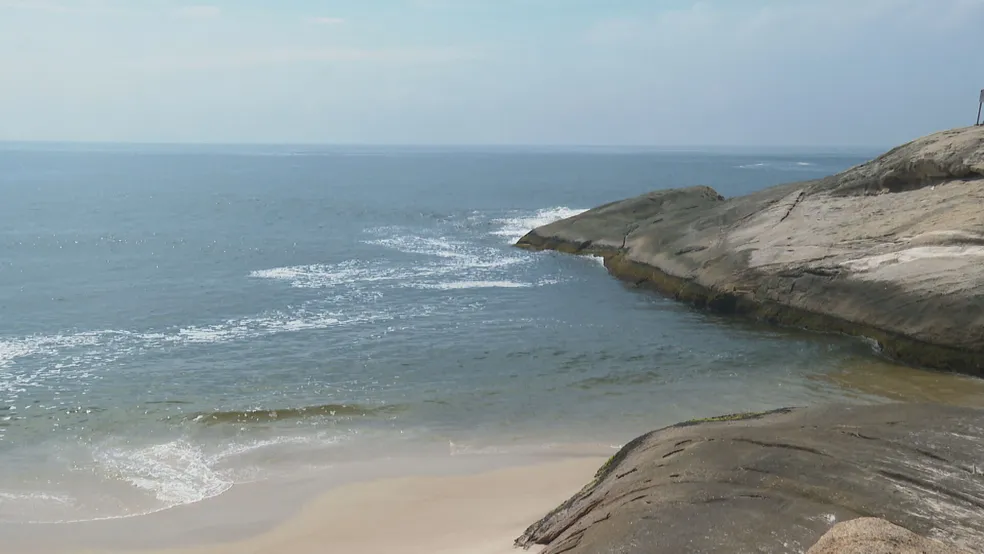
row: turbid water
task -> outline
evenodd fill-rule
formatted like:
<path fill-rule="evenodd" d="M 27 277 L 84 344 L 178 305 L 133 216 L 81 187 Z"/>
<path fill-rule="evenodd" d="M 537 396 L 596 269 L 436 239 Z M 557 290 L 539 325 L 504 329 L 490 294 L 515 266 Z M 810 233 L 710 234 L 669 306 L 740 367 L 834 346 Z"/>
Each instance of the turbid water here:
<path fill-rule="evenodd" d="M 820 177 L 863 161 L 870 153 L 671 152 L 624 149 L 455 149 L 4 145 L 0 150 L 0 465 L 0 523 L 92 520 L 147 513 L 220 495 L 236 483 L 260 481 L 386 457 L 537 451 L 569 443 L 616 444 L 650 428 L 693 417 L 835 400 L 868 401 L 896 394 L 858 385 L 858 368 L 881 362 L 863 341 L 775 329 L 702 313 L 618 283 L 596 260 L 516 250 L 510 244 L 531 228 L 604 202 L 662 187 L 706 184 L 731 197 L 782 182 Z"/>

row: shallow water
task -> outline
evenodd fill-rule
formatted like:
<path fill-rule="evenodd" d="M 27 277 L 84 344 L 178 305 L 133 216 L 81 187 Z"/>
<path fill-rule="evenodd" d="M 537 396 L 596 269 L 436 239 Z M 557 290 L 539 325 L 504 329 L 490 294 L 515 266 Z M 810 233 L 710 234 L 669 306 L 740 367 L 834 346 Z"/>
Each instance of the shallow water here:
<path fill-rule="evenodd" d="M 601 203 L 663 187 L 707 184 L 729 197 L 781 182 L 819 177 L 861 162 L 867 156 L 598 150 L 531 150 L 207 147 L 102 147 L 5 145 L 0 150 L 0 421 L 0 522 L 75 521 L 147 513 L 220 495 L 233 485 L 321 471 L 341 463 L 401 456 L 539 451 L 563 443 L 619 444 L 648 429 L 692 417 L 835 400 L 863 402 L 897 395 L 858 384 L 843 371 L 878 360 L 867 345 L 855 340 L 782 330 L 704 314 L 610 279 L 598 260 L 516 250 L 509 245 L 530 229 Z"/>
<path fill-rule="evenodd" d="M 859 358 L 846 360 L 828 372 L 818 375 L 817 378 L 839 387 L 855 391 L 863 395 L 874 396 L 892 401 L 929 403 L 984 408 L 984 380 L 972 377 L 942 372 L 930 371 L 899 365 L 888 360 Z"/>

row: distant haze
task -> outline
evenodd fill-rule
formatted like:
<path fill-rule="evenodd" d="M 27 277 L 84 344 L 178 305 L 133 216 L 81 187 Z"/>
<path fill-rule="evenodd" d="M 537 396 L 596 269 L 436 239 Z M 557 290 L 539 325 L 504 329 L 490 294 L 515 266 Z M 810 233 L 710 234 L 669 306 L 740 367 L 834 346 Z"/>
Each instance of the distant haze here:
<path fill-rule="evenodd" d="M 720 0 L 716 1 L 652 0 L 226 0 L 198 3 L 161 0 L 0 0 L 0 141 L 444 144 L 890 146 L 936 130 L 973 124 L 984 77 L 984 0 Z"/>

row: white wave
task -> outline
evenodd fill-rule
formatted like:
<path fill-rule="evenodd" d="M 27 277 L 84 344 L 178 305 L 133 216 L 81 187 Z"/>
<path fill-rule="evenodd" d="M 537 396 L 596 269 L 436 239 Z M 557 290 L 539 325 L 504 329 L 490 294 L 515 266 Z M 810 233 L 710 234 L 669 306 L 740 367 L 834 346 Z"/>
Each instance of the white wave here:
<path fill-rule="evenodd" d="M 323 313 L 314 312 L 310 313 L 301 311 L 294 313 L 275 313 L 270 315 L 236 320 L 229 320 L 221 324 L 205 326 L 192 326 L 181 328 L 174 334 L 163 336 L 166 342 L 212 344 L 252 338 L 288 332 L 323 329 L 341 325 L 363 322 L 387 317 L 386 313 L 378 313 L 371 316 L 359 316 L 340 319 L 341 314 Z"/>
<path fill-rule="evenodd" d="M 254 271 L 249 274 L 249 277 L 286 281 L 296 288 L 323 288 L 360 283 L 384 281 L 407 278 L 413 275 L 414 271 L 397 267 L 385 267 L 380 264 L 367 262 L 360 260 L 350 260 L 336 264 L 317 264 L 283 267 Z"/>
<path fill-rule="evenodd" d="M 310 445 L 320 447 L 334 447 L 351 437 L 333 432 L 321 432 L 311 435 L 280 436 L 263 439 L 230 442 L 209 455 L 202 447 L 183 439 L 134 449 L 120 448 L 108 448 L 94 451 L 93 456 L 101 471 L 117 479 L 149 492 L 166 508 L 196 502 L 213 497 L 229 489 L 238 479 L 233 476 L 238 468 L 229 469 L 225 465 L 221 471 L 219 465 L 271 448 L 289 445 Z"/>
<path fill-rule="evenodd" d="M 325 288 L 346 287 L 351 291 L 366 291 L 368 286 L 378 295 L 382 287 L 406 287 L 408 283 L 428 287 L 426 281 L 441 278 L 457 281 L 481 281 L 504 280 L 493 274 L 498 270 L 518 264 L 528 263 L 529 259 L 500 247 L 490 247 L 440 236 L 431 237 L 409 234 L 398 228 L 377 228 L 367 231 L 383 237 L 363 241 L 369 245 L 378 246 L 425 258 L 413 263 L 406 263 L 354 260 L 333 264 L 314 264 L 258 270 L 250 273 L 250 277 L 283 281 L 295 288 Z"/>
<path fill-rule="evenodd" d="M 181 328 L 177 333 L 164 335 L 164 341 L 183 343 L 216 343 L 257 338 L 270 335 L 301 331 L 325 329 L 333 327 L 392 320 L 395 316 L 386 311 L 376 310 L 348 315 L 343 313 L 314 310 L 303 307 L 290 312 L 272 312 L 260 316 L 228 320 L 220 324 L 205 326 L 192 326 Z M 410 316 L 420 313 L 419 309 L 401 315 Z"/>
<path fill-rule="evenodd" d="M 744 164 L 736 167 L 740 169 L 770 169 L 784 171 L 795 171 L 802 170 L 806 168 L 814 167 L 817 164 L 810 162 L 775 161 L 772 162 L 764 162 Z"/>
<path fill-rule="evenodd" d="M 310 435 L 281 436 L 245 441 L 239 440 L 223 445 L 210 454 L 202 446 L 183 439 L 135 448 L 96 446 L 90 452 L 95 465 L 72 469 L 103 480 L 107 479 L 131 487 L 147 498 L 132 505 L 132 494 L 123 494 L 130 500 L 122 501 L 119 490 L 107 489 L 96 498 L 89 495 L 75 496 L 53 491 L 22 491 L 0 490 L 0 510 L 16 514 L 40 509 L 48 515 L 23 522 L 35 524 L 70 523 L 111 520 L 142 516 L 201 501 L 220 495 L 236 484 L 260 481 L 277 476 L 276 468 L 268 467 L 266 459 L 250 461 L 249 456 L 278 446 L 297 445 L 319 448 L 334 447 L 352 436 L 332 431 L 323 431 Z M 274 460 L 291 458 L 291 451 L 273 454 Z M 45 511 L 53 507 L 58 511 Z"/>
<path fill-rule="evenodd" d="M 387 267 L 377 263 L 372 263 L 360 260 L 352 260 L 335 264 L 315 264 L 285 267 L 250 272 L 250 277 L 285 281 L 295 288 L 327 288 L 412 279 L 427 276 L 437 275 L 451 271 L 451 267 L 426 266 L 402 267 Z"/>
<path fill-rule="evenodd" d="M 473 253 L 469 251 L 469 245 L 442 237 L 425 237 L 414 235 L 397 235 L 366 241 L 366 244 L 382 246 L 406 253 L 433 256 L 444 258 L 468 259 L 474 257 Z"/>
<path fill-rule="evenodd" d="M 66 335 L 37 335 L 4 339 L 0 339 L 0 369 L 7 367 L 18 358 L 54 353 L 60 349 L 90 346 L 99 342 L 102 332 L 89 332 Z M 0 391 L 3 385 L 0 382 Z"/>
<path fill-rule="evenodd" d="M 7 347 L 7 352 L 13 353 L 3 360 L 9 364 L 17 358 L 35 355 L 61 356 L 69 349 L 96 347 L 113 347 L 122 354 L 130 353 L 133 347 L 149 348 L 177 344 L 217 343 L 281 333 L 328 328 L 336 326 L 390 319 L 391 315 L 382 311 L 352 315 L 314 310 L 304 307 L 289 311 L 274 311 L 258 316 L 227 320 L 218 324 L 180 327 L 161 332 L 145 333 L 121 330 L 107 330 L 83 332 L 75 334 L 25 337 L 0 342 L 0 348 Z M 93 360 L 92 353 L 72 357 L 68 363 L 60 363 L 59 368 L 70 368 L 80 363 Z"/>
<path fill-rule="evenodd" d="M 98 462 L 115 477 L 152 494 L 159 501 L 168 507 L 196 502 L 219 495 L 232 487 L 233 483 L 217 474 L 210 466 L 209 461 L 201 449 L 183 440 L 180 440 L 133 450 L 115 448 L 97 452 L 96 457 Z"/>
<path fill-rule="evenodd" d="M 268 439 L 260 439 L 244 443 L 236 443 L 229 445 L 224 449 L 218 453 L 212 456 L 212 460 L 216 462 L 229 458 L 242 456 L 246 454 L 271 447 L 289 444 L 300 444 L 304 445 L 316 443 L 323 444 L 336 443 L 341 441 L 341 437 L 337 437 L 331 441 L 320 440 L 316 437 L 306 436 L 285 436 Z"/>
<path fill-rule="evenodd" d="M 563 207 L 556 207 L 537 210 L 534 214 L 528 212 L 510 217 L 492 220 L 502 226 L 491 234 L 506 237 L 510 243 L 514 243 L 535 228 L 545 225 L 583 213 L 588 210 Z"/>
<path fill-rule="evenodd" d="M 387 234 L 384 238 L 366 241 L 367 244 L 387 247 L 404 253 L 434 257 L 438 259 L 429 264 L 415 266 L 416 276 L 437 275 L 463 271 L 495 269 L 526 262 L 526 258 L 508 254 L 501 248 L 488 247 L 444 237 L 428 237 L 400 234 L 394 229 L 381 228 L 373 230 L 378 234 Z"/>
<path fill-rule="evenodd" d="M 67 334 L 21 337 L 0 341 L 5 355 L 0 370 L 0 404 L 16 405 L 18 398 L 32 387 L 54 390 L 77 386 L 99 377 L 99 372 L 111 368 L 113 363 L 137 352 L 168 347 L 215 344 L 254 339 L 284 333 L 318 330 L 390 320 L 398 317 L 386 311 L 376 309 L 347 314 L 302 307 L 288 311 L 279 311 L 207 325 L 191 325 L 159 332 L 145 333 L 132 331 L 108 330 Z M 398 315 L 405 318 L 428 315 L 431 306 L 414 306 Z M 29 357 L 39 357 L 36 363 L 22 364 L 17 361 Z"/>
<path fill-rule="evenodd" d="M 452 290 L 467 289 L 490 288 L 527 288 L 535 286 L 531 283 L 526 283 L 504 280 L 498 281 L 454 281 L 439 283 L 416 283 L 408 285 L 413 288 L 440 290 Z"/>
<path fill-rule="evenodd" d="M 0 369 L 11 363 L 15 359 L 33 354 L 36 350 L 29 344 L 22 340 L 12 340 L 8 341 L 0 341 Z"/>
<path fill-rule="evenodd" d="M 55 504 L 63 506 L 70 506 L 75 505 L 76 499 L 67 495 L 42 492 L 18 492 L 0 491 L 0 504 L 7 502 L 25 502 L 38 503 L 42 502 Z"/>

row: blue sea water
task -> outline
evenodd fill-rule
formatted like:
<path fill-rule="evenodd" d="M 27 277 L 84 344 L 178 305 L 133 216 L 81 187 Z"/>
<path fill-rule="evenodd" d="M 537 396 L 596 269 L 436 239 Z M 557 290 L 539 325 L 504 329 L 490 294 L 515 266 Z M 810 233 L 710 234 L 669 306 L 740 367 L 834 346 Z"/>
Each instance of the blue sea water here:
<path fill-rule="evenodd" d="M 597 148 L 569 149 L 71 145 L 0 144 L 0 487 L 0 522 L 68 521 L 136 515 L 219 495 L 236 483 L 410 452 L 443 455 L 540 449 L 567 443 L 618 444 L 645 430 L 692 417 L 858 397 L 822 378 L 826 373 L 874 355 L 859 341 L 777 329 L 706 314 L 612 280 L 596 259 L 515 250 L 510 244 L 532 228 L 608 201 L 661 188 L 706 184 L 731 197 L 779 183 L 828 175 L 863 161 L 870 153 L 716 152 Z"/>

